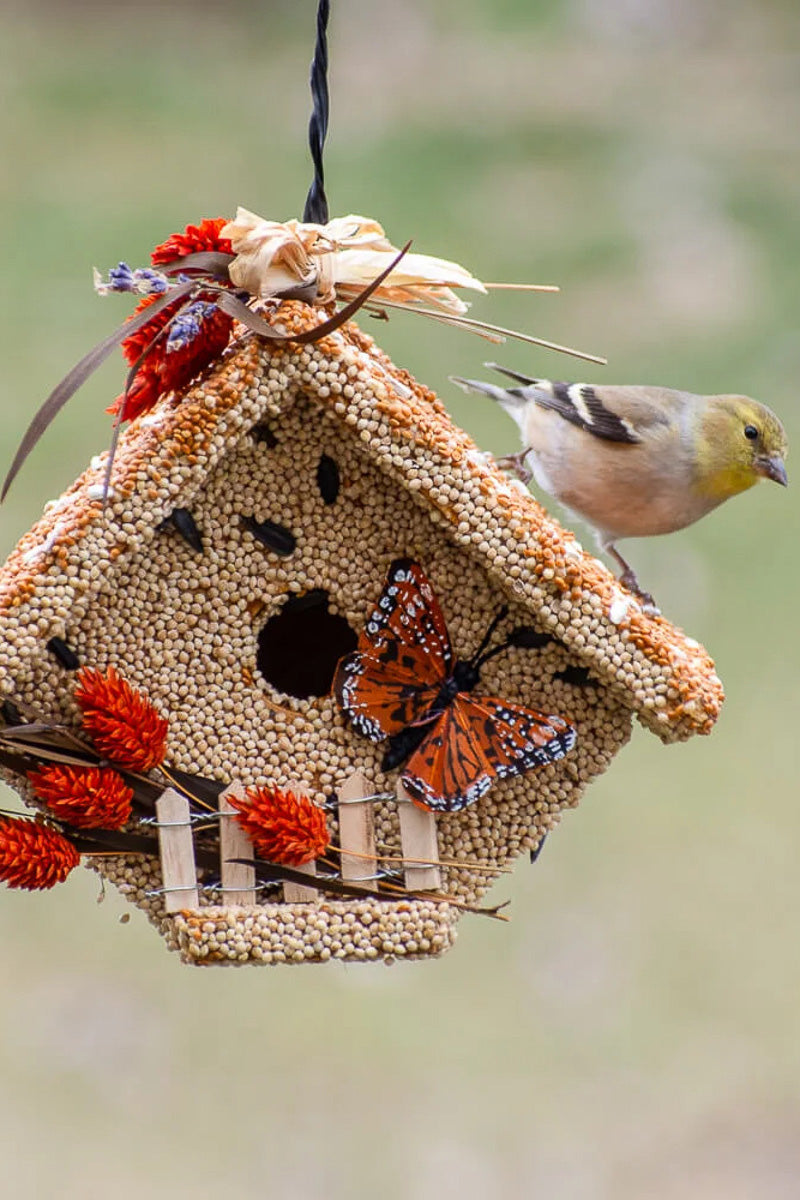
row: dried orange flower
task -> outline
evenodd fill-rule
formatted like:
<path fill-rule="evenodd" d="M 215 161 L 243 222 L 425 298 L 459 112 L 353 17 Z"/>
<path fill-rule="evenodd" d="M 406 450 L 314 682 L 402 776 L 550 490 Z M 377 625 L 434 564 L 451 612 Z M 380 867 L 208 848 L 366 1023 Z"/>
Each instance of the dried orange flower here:
<path fill-rule="evenodd" d="M 214 251 L 222 253 L 232 253 L 231 241 L 220 236 L 220 231 L 228 223 L 227 218 L 204 218 L 196 225 L 189 224 L 182 233 L 173 233 L 165 242 L 158 245 L 151 254 L 151 262 L 156 266 L 169 263 L 185 256 L 204 251 Z"/>
<path fill-rule="evenodd" d="M 29 890 L 47 889 L 65 880 L 69 874 L 79 863 L 80 857 L 74 846 L 58 831 L 38 820 L 0 816 L 0 880 L 11 887 Z"/>
<path fill-rule="evenodd" d="M 78 828 L 119 829 L 130 819 L 133 791 L 118 772 L 112 768 L 47 765 L 38 770 L 29 772 L 28 777 L 38 797 L 45 802 L 54 816 Z"/>
<path fill-rule="evenodd" d="M 152 408 L 161 396 L 168 392 L 181 390 L 211 362 L 220 356 L 230 340 L 234 320 L 210 302 L 197 301 L 187 305 L 185 300 L 179 300 L 164 309 L 122 343 L 123 353 L 133 365 L 149 346 L 147 357 L 141 362 L 130 388 L 115 399 L 107 411 L 117 414 L 124 404 L 125 420 L 131 420 Z M 136 309 L 137 314 L 153 303 L 157 296 L 146 296 Z M 156 338 L 171 322 L 173 334 Z M 183 308 L 183 317 L 177 316 Z"/>
<path fill-rule="evenodd" d="M 118 766 L 133 771 L 145 772 L 160 764 L 165 756 L 169 722 L 160 716 L 150 701 L 125 681 L 112 666 L 104 673 L 92 668 L 82 668 L 79 672 L 75 698 L 83 713 L 83 726 L 91 738 L 97 750 Z"/>
<path fill-rule="evenodd" d="M 324 811 L 315 805 L 308 797 L 270 787 L 248 789 L 243 800 L 231 797 L 231 805 L 237 809 L 237 819 L 252 841 L 256 852 L 266 860 L 293 866 L 300 866 L 321 856 L 327 848 L 330 840 Z"/>

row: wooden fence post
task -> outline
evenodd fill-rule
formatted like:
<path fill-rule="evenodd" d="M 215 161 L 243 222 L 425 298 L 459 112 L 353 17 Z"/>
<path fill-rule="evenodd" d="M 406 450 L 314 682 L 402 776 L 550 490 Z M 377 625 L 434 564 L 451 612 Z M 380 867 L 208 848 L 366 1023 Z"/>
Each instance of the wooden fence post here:
<path fill-rule="evenodd" d="M 339 790 L 339 839 L 341 854 L 341 873 L 343 879 L 353 882 L 363 881 L 367 886 L 376 886 L 372 880 L 377 868 L 377 859 L 375 850 L 374 803 L 371 798 L 372 788 L 368 787 L 364 775 L 355 771 L 346 780 Z"/>
<path fill-rule="evenodd" d="M 199 907 L 199 899 L 189 804 L 188 799 L 173 789 L 168 787 L 156 802 L 156 809 L 165 909 L 167 914 Z"/>
<path fill-rule="evenodd" d="M 321 895 L 316 888 L 304 886 L 294 882 L 286 881 L 283 885 L 284 901 L 292 903 L 306 903 L 317 902 Z M 293 868 L 298 871 L 312 876 L 317 874 L 316 867 L 316 862 L 313 861 L 305 865 Z M 290 783 L 287 789 L 297 795 L 302 789 Z"/>
<path fill-rule="evenodd" d="M 396 787 L 402 851 L 405 859 L 439 860 L 435 813 L 421 809 L 413 803 L 399 780 Z M 408 865 L 405 869 L 405 884 L 410 891 L 440 890 L 441 886 L 441 871 L 438 866 L 424 865 Z"/>
<path fill-rule="evenodd" d="M 241 799 L 244 795 L 244 788 L 235 780 L 219 796 L 220 825 L 220 844 L 222 903 L 226 905 L 236 905 L 251 906 L 257 904 L 257 894 L 255 888 L 255 867 L 246 863 L 231 861 L 237 859 L 251 859 L 255 856 L 252 842 L 233 814 L 237 812 L 230 803 L 230 797 Z"/>

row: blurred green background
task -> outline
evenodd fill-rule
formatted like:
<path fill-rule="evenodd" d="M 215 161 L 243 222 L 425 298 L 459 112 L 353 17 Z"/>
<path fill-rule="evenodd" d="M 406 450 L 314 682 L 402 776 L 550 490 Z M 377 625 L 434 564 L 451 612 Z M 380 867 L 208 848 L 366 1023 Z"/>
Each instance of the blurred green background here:
<path fill-rule="evenodd" d="M 96 878 L 83 871 L 51 894 L 0 894 L 0 931 L 7 961 L 0 993 L 0 1160 L 9 1196 L 174 1200 L 220 1195 L 321 1200 L 548 1197 L 554 1200 L 779 1200 L 800 1195 L 800 1019 L 797 614 L 798 491 L 762 486 L 681 535 L 628 545 L 631 559 L 668 614 L 712 650 L 729 697 L 713 737 L 667 749 L 643 731 L 551 839 L 535 868 L 523 862 L 494 895 L 513 898 L 511 925 L 464 919 L 456 949 L 437 964 L 200 972 L 179 966 L 138 913 L 124 926 L 116 893 L 98 908 Z M 798 441 L 800 250 L 800 14 L 794 0 L 436 0 L 429 3 L 332 0 L 332 128 L 326 156 L 331 213 L 361 212 L 380 219 L 395 243 L 459 260 L 484 278 L 560 283 L 559 296 L 498 296 L 476 302 L 473 313 L 609 356 L 607 369 L 514 345 L 501 348 L 407 315 L 371 329 L 394 359 L 437 390 L 485 448 L 516 449 L 510 422 L 447 384 L 448 373 L 476 374 L 487 356 L 542 376 L 751 392 L 774 406 Z M 0 352 L 4 366 L 0 462 L 6 465 L 33 411 L 64 372 L 129 311 L 124 300 L 94 297 L 90 267 L 146 262 L 151 246 L 190 221 L 247 207 L 276 220 L 300 215 L 310 174 L 305 143 L 313 2 L 98 5 L 5 2 L 0 15 L 0 218 L 5 231 Z M 0 511 L 3 553 L 109 439 L 106 405 L 121 387 L 122 361 L 113 360 L 66 409 Z"/>

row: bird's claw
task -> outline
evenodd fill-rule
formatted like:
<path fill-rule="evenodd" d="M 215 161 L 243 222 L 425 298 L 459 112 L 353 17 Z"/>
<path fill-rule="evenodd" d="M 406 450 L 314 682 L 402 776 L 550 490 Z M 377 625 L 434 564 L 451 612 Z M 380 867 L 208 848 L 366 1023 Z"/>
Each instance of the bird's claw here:
<path fill-rule="evenodd" d="M 533 473 L 526 464 L 527 450 L 523 450 L 514 454 L 505 455 L 496 459 L 496 463 L 504 470 L 508 471 L 525 484 L 528 485 L 533 478 Z"/>
<path fill-rule="evenodd" d="M 661 611 L 657 605 L 652 595 L 641 588 L 635 574 L 631 568 L 627 567 L 619 577 L 619 582 L 635 596 L 640 603 L 644 612 L 648 615 L 654 616 L 661 615 Z"/>

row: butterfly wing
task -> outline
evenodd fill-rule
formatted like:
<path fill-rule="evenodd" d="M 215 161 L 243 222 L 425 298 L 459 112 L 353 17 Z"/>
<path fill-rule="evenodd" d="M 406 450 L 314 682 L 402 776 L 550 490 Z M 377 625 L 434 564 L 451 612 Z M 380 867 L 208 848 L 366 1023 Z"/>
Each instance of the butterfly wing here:
<path fill-rule="evenodd" d="M 357 650 L 340 660 L 334 676 L 333 691 L 338 703 L 357 731 L 374 742 L 379 742 L 417 722 L 432 706 L 453 667 L 453 654 L 443 615 L 434 591 L 422 568 L 411 559 L 397 559 L 391 564 L 381 596 L 361 633 Z"/>
<path fill-rule="evenodd" d="M 438 693 L 438 687 L 423 687 L 412 678 L 402 679 L 387 668 L 384 662 L 376 656 L 356 651 L 339 661 L 334 679 L 334 694 L 340 706 L 358 733 L 377 743 L 412 726 L 433 705 Z"/>
<path fill-rule="evenodd" d="M 419 564 L 408 558 L 398 558 L 390 566 L 381 596 L 362 633 L 358 648 L 374 652 L 383 648 L 391 654 L 410 653 L 415 660 L 404 663 L 411 672 L 421 665 L 425 671 L 424 683 L 440 683 L 450 674 L 453 664 L 453 654 L 443 614 L 432 586 Z"/>
<path fill-rule="evenodd" d="M 473 803 L 487 792 L 494 780 L 515 776 L 562 758 L 575 744 L 576 730 L 559 716 L 549 715 L 493 697 L 475 697 L 460 693 L 437 720 L 435 726 L 406 764 L 401 779 L 410 797 L 423 807 L 440 811 L 457 811 Z"/>

